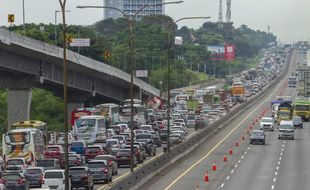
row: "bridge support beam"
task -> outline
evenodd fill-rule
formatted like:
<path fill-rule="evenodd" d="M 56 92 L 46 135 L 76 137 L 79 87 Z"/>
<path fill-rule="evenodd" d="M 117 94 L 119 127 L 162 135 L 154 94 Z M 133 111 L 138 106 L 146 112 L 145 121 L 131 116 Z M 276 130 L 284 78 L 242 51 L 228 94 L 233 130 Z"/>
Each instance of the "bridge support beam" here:
<path fill-rule="evenodd" d="M 8 130 L 10 130 L 11 125 L 17 122 L 30 119 L 30 108 L 32 95 L 32 91 L 30 87 L 26 89 L 8 89 L 7 92 L 7 96 L 8 116 Z"/>

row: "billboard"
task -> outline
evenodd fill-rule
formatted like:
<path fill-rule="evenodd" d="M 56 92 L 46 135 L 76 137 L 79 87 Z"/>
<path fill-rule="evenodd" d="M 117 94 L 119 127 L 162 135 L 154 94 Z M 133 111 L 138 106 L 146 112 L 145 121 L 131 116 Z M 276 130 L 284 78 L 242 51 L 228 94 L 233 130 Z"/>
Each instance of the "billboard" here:
<path fill-rule="evenodd" d="M 209 45 L 207 46 L 207 50 L 211 52 L 211 59 L 214 60 L 230 61 L 235 60 L 235 47 L 236 46 L 227 44 L 228 45 Z"/>
<path fill-rule="evenodd" d="M 148 70 L 136 70 L 136 77 L 141 78 L 148 77 Z"/>

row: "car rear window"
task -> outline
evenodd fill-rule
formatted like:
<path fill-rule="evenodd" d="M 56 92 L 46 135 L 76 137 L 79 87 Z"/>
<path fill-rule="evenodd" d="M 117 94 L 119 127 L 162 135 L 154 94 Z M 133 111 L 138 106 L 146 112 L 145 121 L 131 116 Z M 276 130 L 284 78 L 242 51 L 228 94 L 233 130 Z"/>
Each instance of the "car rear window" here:
<path fill-rule="evenodd" d="M 70 168 L 69 171 L 70 174 L 87 174 L 87 170 L 84 168 Z"/>
<path fill-rule="evenodd" d="M 11 159 L 13 160 L 8 160 L 7 164 L 10 165 L 23 165 L 23 161 L 20 159 Z"/>
<path fill-rule="evenodd" d="M 26 169 L 25 173 L 28 174 L 41 174 L 42 172 L 42 170 L 40 169 Z"/>
<path fill-rule="evenodd" d="M 63 172 L 53 171 L 55 172 L 49 171 L 51 172 L 46 172 L 44 178 L 47 179 L 51 179 L 55 178 L 60 179 L 58 178 L 63 178 Z"/>
<path fill-rule="evenodd" d="M 53 160 L 37 160 L 36 165 L 39 167 L 54 167 L 55 163 L 55 161 Z"/>
<path fill-rule="evenodd" d="M 47 150 L 50 151 L 60 151 L 60 148 L 58 147 L 48 147 Z"/>
<path fill-rule="evenodd" d="M 83 142 L 72 142 L 71 146 L 76 147 L 80 147 L 84 145 Z"/>
<path fill-rule="evenodd" d="M 11 174 L 3 176 L 3 179 L 8 180 L 14 180 L 14 181 L 21 178 L 21 176 L 17 174 Z"/>
<path fill-rule="evenodd" d="M 102 168 L 106 166 L 107 164 L 104 162 L 90 162 L 89 164 L 88 162 L 88 167 L 91 168 Z"/>
<path fill-rule="evenodd" d="M 69 160 L 77 160 L 78 158 L 78 156 L 74 155 L 69 155 L 68 159 L 69 157 Z"/>
<path fill-rule="evenodd" d="M 89 150 L 94 151 L 100 151 L 100 148 L 98 147 L 88 147 L 87 150 L 88 150 L 91 151 Z"/>

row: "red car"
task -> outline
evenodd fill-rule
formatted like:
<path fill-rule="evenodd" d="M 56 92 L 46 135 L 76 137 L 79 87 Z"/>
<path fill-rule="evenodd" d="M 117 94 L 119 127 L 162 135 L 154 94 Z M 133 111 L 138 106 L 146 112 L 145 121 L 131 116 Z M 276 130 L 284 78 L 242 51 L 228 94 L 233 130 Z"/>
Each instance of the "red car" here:
<path fill-rule="evenodd" d="M 48 146 L 44 152 L 44 157 L 47 158 L 52 158 L 59 159 L 59 161 L 62 157 L 62 156 L 64 153 L 63 147 L 60 145 L 48 145 Z"/>
<path fill-rule="evenodd" d="M 85 152 L 85 159 L 88 160 L 94 159 L 96 156 L 105 154 L 105 152 L 102 146 L 98 145 L 91 145 L 93 146 L 88 146 L 87 150 Z"/>

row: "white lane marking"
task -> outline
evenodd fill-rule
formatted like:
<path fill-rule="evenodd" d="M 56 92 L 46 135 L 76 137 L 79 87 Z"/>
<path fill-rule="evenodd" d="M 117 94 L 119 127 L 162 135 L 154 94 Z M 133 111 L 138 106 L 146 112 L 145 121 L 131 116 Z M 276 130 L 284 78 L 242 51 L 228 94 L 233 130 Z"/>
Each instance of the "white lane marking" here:
<path fill-rule="evenodd" d="M 286 142 L 287 141 L 282 142 L 285 144 Z"/>
<path fill-rule="evenodd" d="M 221 188 L 224 187 L 224 183 L 222 183 L 221 186 Z"/>
<path fill-rule="evenodd" d="M 276 186 L 272 185 L 271 188 L 273 190 L 275 187 Z"/>
<path fill-rule="evenodd" d="M 278 161 L 278 165 L 282 164 L 280 163 L 282 162 Z"/>
<path fill-rule="evenodd" d="M 273 182 L 277 181 L 276 180 L 276 178 L 273 178 Z"/>
<path fill-rule="evenodd" d="M 241 160 L 239 160 L 238 162 L 240 165 Z"/>
<path fill-rule="evenodd" d="M 250 147 L 247 147 L 247 150 L 250 150 Z"/>
<path fill-rule="evenodd" d="M 234 170 L 231 170 L 231 174 L 235 173 L 234 172 Z"/>
<path fill-rule="evenodd" d="M 280 155 L 281 156 L 284 154 L 281 152 Z"/>
<path fill-rule="evenodd" d="M 285 144 L 282 144 L 282 147 L 285 147 Z"/>
<path fill-rule="evenodd" d="M 276 170 L 279 170 L 279 166 L 278 167 L 277 165 Z"/>
<path fill-rule="evenodd" d="M 245 151 L 244 154 L 247 154 L 247 151 Z"/>
<path fill-rule="evenodd" d="M 281 161 L 282 157 L 279 157 L 279 161 Z"/>
<path fill-rule="evenodd" d="M 244 159 L 244 156 L 241 156 L 241 159 Z"/>
<path fill-rule="evenodd" d="M 277 176 L 278 172 L 275 172 L 275 176 Z"/>
<path fill-rule="evenodd" d="M 229 180 L 230 176 L 228 176 L 227 175 L 226 180 Z"/>
<path fill-rule="evenodd" d="M 284 150 L 284 148 L 282 148 L 281 151 L 282 153 Z"/>
<path fill-rule="evenodd" d="M 236 169 L 238 166 L 238 164 L 236 164 L 235 167 Z"/>

